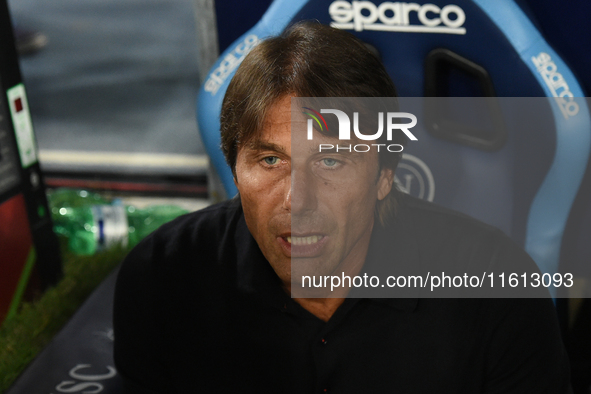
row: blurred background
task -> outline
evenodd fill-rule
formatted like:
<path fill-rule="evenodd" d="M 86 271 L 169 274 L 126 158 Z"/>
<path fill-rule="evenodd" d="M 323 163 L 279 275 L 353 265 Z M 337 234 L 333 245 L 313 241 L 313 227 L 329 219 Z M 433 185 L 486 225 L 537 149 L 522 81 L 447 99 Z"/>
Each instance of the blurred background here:
<path fill-rule="evenodd" d="M 29 48 L 20 60 L 39 148 L 39 156 L 48 186 L 89 185 L 83 181 L 103 180 L 103 188 L 126 189 L 124 182 L 133 182 L 128 188 L 158 191 L 154 183 L 184 184 L 189 194 L 205 196 L 205 172 L 208 162 L 198 136 L 195 115 L 195 98 L 200 83 L 199 70 L 202 65 L 199 61 L 200 44 L 197 38 L 197 26 L 200 17 L 206 16 L 192 0 L 142 1 L 131 0 L 115 1 L 63 1 L 41 2 L 34 0 L 17 0 L 8 2 L 21 46 L 27 37 L 43 35 L 45 42 L 37 48 Z M 143 176 L 149 177 L 150 182 L 142 185 Z"/>

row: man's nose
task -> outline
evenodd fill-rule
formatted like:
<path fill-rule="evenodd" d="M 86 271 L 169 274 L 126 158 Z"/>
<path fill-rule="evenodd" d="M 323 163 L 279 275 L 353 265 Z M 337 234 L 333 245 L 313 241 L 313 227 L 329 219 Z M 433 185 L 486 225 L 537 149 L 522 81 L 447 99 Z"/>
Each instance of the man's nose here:
<path fill-rule="evenodd" d="M 286 197 L 286 201 L 292 214 L 295 215 L 309 211 L 313 211 L 316 207 L 315 184 L 312 175 L 304 169 L 292 169 L 291 174 L 291 186 Z"/>

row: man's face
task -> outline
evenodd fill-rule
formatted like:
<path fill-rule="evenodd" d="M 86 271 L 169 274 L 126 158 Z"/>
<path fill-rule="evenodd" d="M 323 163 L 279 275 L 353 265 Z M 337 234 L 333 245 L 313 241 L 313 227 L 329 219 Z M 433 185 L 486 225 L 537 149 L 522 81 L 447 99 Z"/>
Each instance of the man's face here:
<path fill-rule="evenodd" d="M 374 208 L 378 199 L 382 199 L 390 192 L 393 178 L 392 170 L 382 170 L 378 175 L 378 155 L 376 151 L 362 153 L 336 152 L 318 152 L 319 144 L 338 144 L 338 139 L 315 132 L 313 140 L 308 141 L 305 137 L 294 139 L 298 142 L 292 144 L 291 96 L 285 96 L 270 107 L 262 129 L 259 134 L 239 149 L 236 164 L 236 184 L 240 193 L 246 221 L 249 229 L 266 258 L 285 285 L 289 288 L 293 274 L 293 283 L 301 283 L 301 275 L 340 275 L 342 271 L 354 275 L 364 263 L 374 221 Z M 303 115 L 294 117 L 293 121 L 294 133 L 306 136 L 306 120 Z"/>

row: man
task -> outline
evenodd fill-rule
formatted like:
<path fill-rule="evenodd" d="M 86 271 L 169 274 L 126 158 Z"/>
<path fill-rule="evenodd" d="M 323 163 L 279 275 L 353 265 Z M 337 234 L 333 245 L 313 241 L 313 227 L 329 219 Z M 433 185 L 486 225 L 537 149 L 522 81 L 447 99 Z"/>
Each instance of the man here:
<path fill-rule="evenodd" d="M 332 293 L 296 293 L 293 288 L 308 289 L 303 276 L 358 275 L 390 269 L 411 273 L 417 267 L 433 269 L 440 264 L 453 264 L 454 269 L 519 267 L 524 270 L 536 270 L 530 258 L 498 231 L 467 217 L 397 193 L 392 178 L 401 153 L 375 150 L 361 154 L 331 150 L 320 152 L 311 143 L 337 144 L 334 124 L 314 127 L 312 139 L 296 137 L 309 125 L 297 97 L 396 97 L 394 86 L 377 58 L 350 34 L 315 23 L 300 23 L 278 37 L 261 42 L 243 61 L 226 92 L 221 115 L 222 146 L 239 191 L 239 197 L 172 221 L 151 235 L 130 253 L 120 270 L 115 299 L 115 361 L 129 392 L 215 392 L 324 393 L 398 392 L 413 393 L 563 393 L 568 391 L 568 363 L 560 338 L 552 302 L 547 299 L 424 299 L 419 290 L 389 298 L 371 293 L 361 299 L 353 285 L 341 284 Z M 388 142 L 402 145 L 408 137 L 400 132 Z M 379 264 L 388 255 L 388 265 Z"/>

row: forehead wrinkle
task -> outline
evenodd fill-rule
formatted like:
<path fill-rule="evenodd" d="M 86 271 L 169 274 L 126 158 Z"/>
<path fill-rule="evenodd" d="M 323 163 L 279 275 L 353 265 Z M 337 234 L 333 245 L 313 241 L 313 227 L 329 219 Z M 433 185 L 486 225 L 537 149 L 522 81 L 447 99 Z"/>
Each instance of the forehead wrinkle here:
<path fill-rule="evenodd" d="M 249 149 L 255 151 L 263 151 L 267 150 L 287 154 L 285 148 L 277 144 L 270 142 L 261 140 L 260 138 L 255 138 L 247 144 Z"/>

